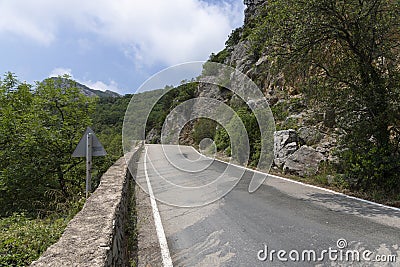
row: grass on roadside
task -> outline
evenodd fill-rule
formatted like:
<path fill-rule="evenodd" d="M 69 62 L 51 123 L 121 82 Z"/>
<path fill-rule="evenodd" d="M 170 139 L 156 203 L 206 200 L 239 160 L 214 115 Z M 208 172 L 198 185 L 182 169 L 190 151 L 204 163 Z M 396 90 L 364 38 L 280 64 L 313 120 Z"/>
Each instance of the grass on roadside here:
<path fill-rule="evenodd" d="M 83 200 L 79 200 L 72 204 L 67 214 L 63 213 L 55 213 L 43 218 L 34 218 L 24 213 L 15 213 L 8 217 L 0 218 L 0 266 L 28 266 L 32 261 L 37 260 L 40 256 L 48 247 L 56 242 L 60 238 L 68 223 L 81 208 L 84 202 L 84 198 Z"/>

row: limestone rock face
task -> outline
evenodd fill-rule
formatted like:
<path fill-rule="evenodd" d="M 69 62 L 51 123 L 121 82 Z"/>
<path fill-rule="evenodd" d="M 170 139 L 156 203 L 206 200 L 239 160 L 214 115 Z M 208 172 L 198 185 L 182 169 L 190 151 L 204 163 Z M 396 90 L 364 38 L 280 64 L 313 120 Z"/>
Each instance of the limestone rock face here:
<path fill-rule="evenodd" d="M 237 69 L 243 73 L 247 73 L 252 66 L 254 62 L 250 59 L 250 51 L 251 43 L 248 41 L 242 41 L 235 45 L 234 47 L 230 57 L 227 63 L 232 66 L 236 66 Z"/>
<path fill-rule="evenodd" d="M 289 129 L 291 130 L 286 130 L 278 131 L 274 133 L 274 163 L 278 168 L 282 168 L 282 167 L 289 156 L 299 149 L 300 145 L 300 141 L 297 133 L 295 130 Z"/>
<path fill-rule="evenodd" d="M 160 133 L 154 128 L 150 130 L 147 134 L 146 139 L 146 143 L 160 143 Z"/>
<path fill-rule="evenodd" d="M 267 3 L 267 1 L 265 0 L 244 0 L 244 3 L 247 7 L 245 11 L 245 23 L 248 23 L 252 18 L 257 16 L 261 9 L 260 10 L 259 6 Z"/>
<path fill-rule="evenodd" d="M 202 83 L 201 86 L 198 87 L 197 92 L 198 97 L 204 97 L 216 99 L 220 101 L 225 101 L 223 93 L 219 86 L 211 83 Z"/>
<path fill-rule="evenodd" d="M 288 173 L 301 176 L 303 177 L 309 175 L 315 175 L 318 171 L 318 167 L 320 163 L 326 160 L 325 156 L 319 152 L 317 152 L 314 148 L 307 146 L 303 146 L 288 157 L 284 164 L 283 169 L 284 173 Z"/>
<path fill-rule="evenodd" d="M 304 139 L 305 144 L 311 146 L 316 144 L 320 142 L 323 137 L 323 135 L 315 128 L 317 127 L 302 127 L 298 130 L 299 136 L 303 141 Z"/>

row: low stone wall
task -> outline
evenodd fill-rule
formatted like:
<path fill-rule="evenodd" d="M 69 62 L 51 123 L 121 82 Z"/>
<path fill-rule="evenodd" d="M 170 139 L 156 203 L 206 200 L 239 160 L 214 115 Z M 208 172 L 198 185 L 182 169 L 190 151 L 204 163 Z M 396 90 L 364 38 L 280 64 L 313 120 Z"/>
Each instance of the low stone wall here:
<path fill-rule="evenodd" d="M 129 196 L 129 181 L 132 177 L 128 169 L 124 157 L 122 157 L 102 176 L 100 184 L 96 190 L 87 200 L 83 208 L 69 223 L 59 241 L 48 248 L 38 260 L 33 262 L 30 266 L 88 266 L 92 267 L 103 266 L 126 266 L 128 261 L 127 248 L 127 239 L 124 234 L 128 208 Z M 135 164 L 140 154 L 140 148 L 137 148 L 131 158 L 131 164 Z"/>

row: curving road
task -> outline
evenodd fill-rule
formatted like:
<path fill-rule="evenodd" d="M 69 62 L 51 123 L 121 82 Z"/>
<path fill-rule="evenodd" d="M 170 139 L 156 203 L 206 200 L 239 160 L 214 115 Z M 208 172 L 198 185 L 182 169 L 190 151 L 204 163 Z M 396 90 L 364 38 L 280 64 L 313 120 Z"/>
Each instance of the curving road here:
<path fill-rule="evenodd" d="M 248 193 L 248 185 L 252 176 L 252 171 L 232 166 L 200 156 L 192 147 L 168 147 L 163 150 L 160 145 L 147 145 L 138 164 L 137 181 L 146 192 L 150 183 L 154 196 L 166 203 L 156 202 L 167 244 L 168 255 L 161 254 L 159 245 L 156 249 L 142 248 L 151 252 L 146 259 L 156 266 L 169 266 L 165 258 L 169 256 L 174 266 L 400 266 L 400 210 L 379 205 L 344 196 L 327 190 L 305 185 L 275 176 L 269 176 L 261 187 L 254 193 Z M 232 181 L 239 182 L 229 193 L 222 198 L 204 206 L 192 208 L 177 207 L 168 204 L 182 204 L 194 205 L 201 201 L 210 202 L 217 195 L 230 188 Z M 200 187 L 210 184 L 217 177 L 223 177 L 214 185 L 215 191 L 209 193 L 202 191 L 186 191 L 182 188 Z M 150 218 L 139 231 L 147 231 L 143 228 L 154 226 L 154 219 Z M 144 236 L 139 234 L 139 250 L 140 238 Z M 163 156 L 165 151 L 169 157 Z M 181 187 L 172 186 L 173 183 Z"/>

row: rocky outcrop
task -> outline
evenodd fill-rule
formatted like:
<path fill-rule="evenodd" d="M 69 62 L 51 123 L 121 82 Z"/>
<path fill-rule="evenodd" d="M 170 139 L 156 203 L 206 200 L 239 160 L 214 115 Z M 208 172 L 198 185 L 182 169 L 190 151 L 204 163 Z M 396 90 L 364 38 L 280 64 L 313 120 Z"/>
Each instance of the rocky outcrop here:
<path fill-rule="evenodd" d="M 335 163 L 337 159 L 332 152 L 337 145 L 335 136 L 324 135 L 314 127 L 303 127 L 296 131 L 292 129 L 288 130 L 283 130 L 275 132 L 274 137 L 274 166 L 286 173 L 302 176 L 313 175 L 317 173 L 319 164 L 324 161 L 327 161 Z M 311 147 L 312 144 L 315 147 Z"/>
<path fill-rule="evenodd" d="M 339 137 L 337 135 L 331 134 L 333 135 L 327 135 L 322 138 L 317 144 L 315 147 L 316 147 L 316 151 L 320 152 L 321 153 L 326 157 L 328 161 L 332 163 L 336 163 L 338 162 L 338 158 L 335 154 L 335 150 L 338 146 L 338 145 L 337 141 Z"/>
<path fill-rule="evenodd" d="M 43 83 L 50 82 L 54 83 L 56 86 L 60 86 L 61 88 L 65 87 L 69 88 L 70 87 L 75 87 L 79 89 L 85 96 L 91 97 L 95 97 L 97 96 L 101 98 L 105 98 L 112 97 L 112 98 L 121 97 L 118 93 L 108 90 L 103 91 L 90 88 L 87 86 L 77 82 L 70 79 L 67 79 L 63 77 L 51 77 L 44 80 Z"/>
<path fill-rule="evenodd" d="M 323 137 L 323 136 L 317 128 L 312 126 L 310 127 L 302 127 L 298 130 L 299 136 L 305 143 L 306 145 L 311 146 L 316 144 L 320 142 Z"/>
<path fill-rule="evenodd" d="M 160 143 L 160 134 L 158 130 L 154 128 L 152 128 L 147 134 L 145 139 L 146 143 Z"/>
<path fill-rule="evenodd" d="M 251 45 L 250 42 L 246 40 L 247 41 L 242 41 L 235 45 L 228 60 L 227 64 L 234 66 L 241 72 L 247 74 L 247 73 L 250 69 L 253 63 L 252 59 L 251 61 L 249 50 Z"/>
<path fill-rule="evenodd" d="M 204 82 L 200 84 L 199 85 L 197 89 L 197 97 L 203 97 L 216 99 L 224 102 L 226 99 L 226 95 L 225 97 L 224 92 L 231 92 L 228 90 L 222 90 L 219 86 L 212 83 L 212 81 L 209 83 Z"/>
<path fill-rule="evenodd" d="M 261 10 L 259 7 L 267 2 L 266 0 L 244 0 L 244 3 L 247 7 L 245 11 L 245 23 L 247 23 L 253 18 L 257 16 L 261 11 Z"/>
<path fill-rule="evenodd" d="M 313 148 L 305 145 L 301 147 L 287 158 L 284 164 L 283 169 L 284 173 L 294 174 L 302 177 L 310 175 L 314 175 L 318 172 L 318 168 L 321 163 L 326 160 L 325 156 L 317 151 Z"/>
<path fill-rule="evenodd" d="M 274 163 L 278 168 L 282 168 L 282 167 L 289 156 L 298 150 L 300 146 L 300 140 L 296 131 L 291 129 L 289 130 L 278 131 L 274 133 Z"/>

